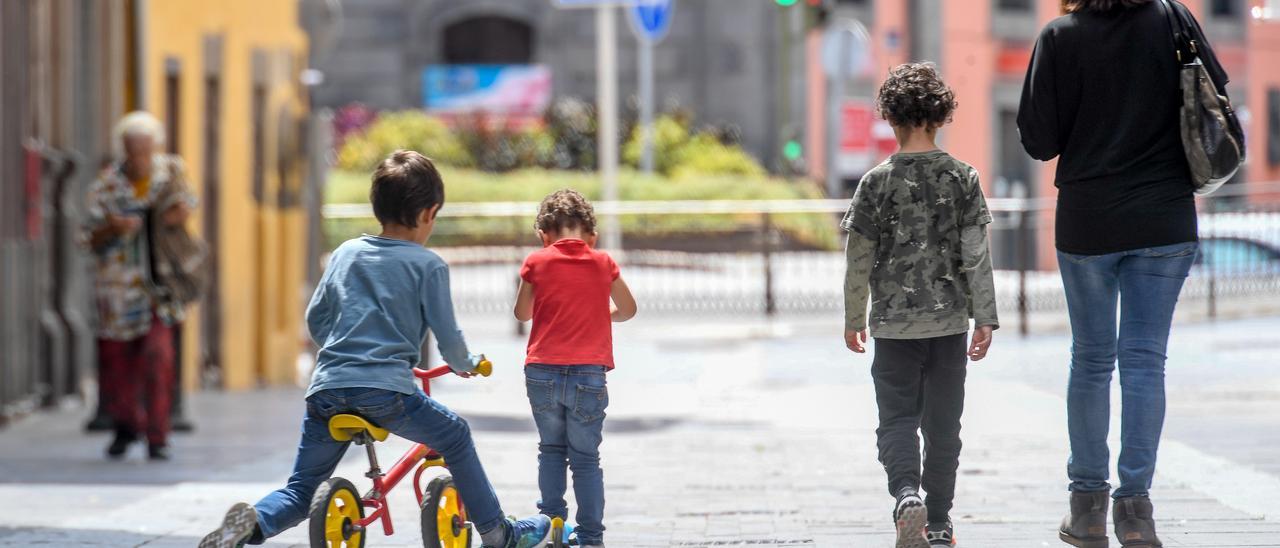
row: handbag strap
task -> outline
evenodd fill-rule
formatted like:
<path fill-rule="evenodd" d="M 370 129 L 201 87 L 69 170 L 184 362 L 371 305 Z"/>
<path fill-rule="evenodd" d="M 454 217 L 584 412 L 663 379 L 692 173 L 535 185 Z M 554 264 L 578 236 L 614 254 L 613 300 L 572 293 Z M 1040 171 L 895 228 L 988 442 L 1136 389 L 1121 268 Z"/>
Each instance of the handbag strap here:
<path fill-rule="evenodd" d="M 1176 8 L 1171 4 L 1171 0 L 1156 0 L 1170 28 L 1176 57 L 1180 63 L 1189 63 L 1199 55 L 1198 49 L 1194 39 L 1188 39 L 1185 23 L 1177 12 Z"/>

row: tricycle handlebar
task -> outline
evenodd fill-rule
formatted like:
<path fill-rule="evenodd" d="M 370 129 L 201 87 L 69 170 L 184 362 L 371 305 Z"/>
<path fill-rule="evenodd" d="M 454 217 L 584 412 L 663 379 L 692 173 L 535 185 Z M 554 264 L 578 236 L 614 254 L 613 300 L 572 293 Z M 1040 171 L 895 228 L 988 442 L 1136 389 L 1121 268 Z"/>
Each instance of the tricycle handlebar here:
<path fill-rule="evenodd" d="M 417 378 L 425 380 L 437 378 L 454 372 L 448 364 L 426 369 L 414 368 L 413 373 Z M 475 374 L 486 377 L 490 376 L 492 372 L 492 363 L 482 356 L 480 361 L 476 366 Z"/>

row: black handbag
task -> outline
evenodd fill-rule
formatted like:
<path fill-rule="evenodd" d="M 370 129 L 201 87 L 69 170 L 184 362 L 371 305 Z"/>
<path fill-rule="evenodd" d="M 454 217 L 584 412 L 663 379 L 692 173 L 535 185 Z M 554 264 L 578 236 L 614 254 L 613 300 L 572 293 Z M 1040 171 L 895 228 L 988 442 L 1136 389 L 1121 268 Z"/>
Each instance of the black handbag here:
<path fill-rule="evenodd" d="M 1197 195 L 1206 195 L 1218 189 L 1236 173 L 1245 160 L 1244 132 L 1228 97 L 1219 93 L 1219 87 L 1212 77 L 1201 57 L 1201 46 L 1178 10 L 1167 0 L 1158 0 L 1171 29 L 1176 57 L 1181 64 L 1180 75 L 1180 86 L 1182 93 L 1182 105 L 1180 111 L 1181 138 L 1190 169 L 1191 179 Z"/>

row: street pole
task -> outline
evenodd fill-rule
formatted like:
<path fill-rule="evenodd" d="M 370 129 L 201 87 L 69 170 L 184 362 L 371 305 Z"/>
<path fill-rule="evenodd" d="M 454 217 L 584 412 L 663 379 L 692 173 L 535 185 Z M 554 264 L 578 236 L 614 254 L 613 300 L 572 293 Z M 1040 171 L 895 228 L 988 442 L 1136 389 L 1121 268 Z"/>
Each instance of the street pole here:
<path fill-rule="evenodd" d="M 642 142 L 641 168 L 644 173 L 651 174 L 654 168 L 653 132 L 652 128 L 654 113 L 654 85 L 653 62 L 654 40 L 646 37 L 641 37 L 639 41 L 638 60 L 638 80 L 640 84 L 640 126 Z"/>
<path fill-rule="evenodd" d="M 827 196 L 833 198 L 839 197 L 842 176 L 838 157 L 840 136 L 842 126 L 840 112 L 844 100 L 845 86 L 848 79 L 848 68 L 851 62 L 851 33 L 841 32 L 836 37 L 839 44 L 837 69 L 834 75 L 828 74 L 827 82 L 825 143 L 826 175 L 826 185 Z"/>
<path fill-rule="evenodd" d="M 598 143 L 598 160 L 602 183 L 602 193 L 605 202 L 616 202 L 619 196 L 617 185 L 618 155 L 618 111 L 616 22 L 614 6 L 602 4 L 596 8 L 596 24 Z M 621 251 L 622 238 L 618 214 L 605 215 L 603 221 L 602 247 L 610 250 Z"/>

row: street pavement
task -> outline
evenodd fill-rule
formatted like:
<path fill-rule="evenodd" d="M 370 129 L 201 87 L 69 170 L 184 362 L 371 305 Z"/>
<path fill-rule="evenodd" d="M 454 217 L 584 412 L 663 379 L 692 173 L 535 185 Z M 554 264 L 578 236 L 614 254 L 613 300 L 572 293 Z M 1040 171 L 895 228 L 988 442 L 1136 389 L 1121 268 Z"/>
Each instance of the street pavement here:
<path fill-rule="evenodd" d="M 876 413 L 866 357 L 843 350 L 838 316 L 785 318 L 773 321 L 675 318 L 654 315 L 616 328 L 617 370 L 609 375 L 611 405 L 603 454 L 608 500 L 606 538 L 610 546 L 891 546 L 890 500 L 875 452 Z M 277 388 L 237 393 L 201 392 L 191 398 L 190 413 L 199 428 L 192 434 L 175 436 L 173 462 L 147 464 L 138 449 L 125 463 L 102 459 L 106 436 L 82 434 L 83 408 L 35 414 L 0 432 L 0 546 L 193 546 L 234 501 L 253 501 L 282 484 L 291 467 L 303 407 L 301 389 Z M 1275 369 L 1280 317 L 1176 326 L 1171 344 L 1168 377 L 1169 410 L 1159 470 L 1152 493 L 1165 546 L 1236 547 L 1280 546 L 1280 370 Z M 1066 506 L 1064 396 L 1069 338 L 1060 334 L 1025 338 L 999 330 L 989 358 L 970 367 L 955 518 L 960 545 L 978 548 L 1061 546 L 1054 529 Z M 470 343 L 496 361 L 499 370 L 489 379 L 443 379 L 435 395 L 470 420 L 482 458 L 508 513 L 524 515 L 536 510 L 536 440 L 519 369 L 523 343 L 506 320 L 463 315 Z M 373 531 L 367 546 L 421 546 L 411 486 L 403 485 L 391 494 L 395 536 Z M 365 487 L 363 454 L 352 450 L 336 473 Z M 306 546 L 304 526 L 272 539 L 267 546 Z M 395 438 L 378 446 L 384 465 L 408 446 Z"/>

